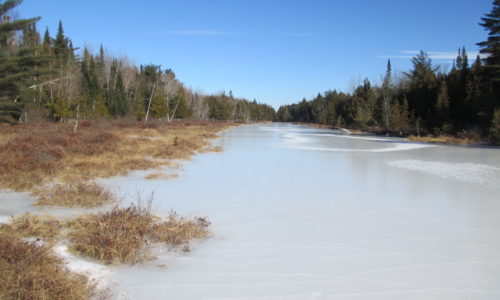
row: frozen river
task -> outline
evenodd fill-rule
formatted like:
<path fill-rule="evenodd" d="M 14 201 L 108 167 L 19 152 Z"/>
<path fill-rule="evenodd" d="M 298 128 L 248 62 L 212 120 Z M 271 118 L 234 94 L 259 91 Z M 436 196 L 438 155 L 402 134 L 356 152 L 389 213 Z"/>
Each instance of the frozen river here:
<path fill-rule="evenodd" d="M 411 143 L 393 139 L 334 135 L 332 131 L 287 124 L 241 125 L 225 132 L 215 143 L 223 147 L 224 152 L 197 155 L 192 161 L 185 163 L 179 178 L 168 180 L 145 180 L 141 171 L 130 176 L 104 180 L 105 184 L 131 200 L 137 192 L 148 193 L 155 190 L 155 211 L 160 214 L 173 210 L 188 216 L 208 216 L 213 224 L 213 237 L 193 246 L 190 254 L 160 253 L 158 263 L 167 266 L 148 266 L 118 267 L 114 270 L 119 288 L 132 299 L 420 299 L 500 299 L 500 149 L 445 146 Z"/>

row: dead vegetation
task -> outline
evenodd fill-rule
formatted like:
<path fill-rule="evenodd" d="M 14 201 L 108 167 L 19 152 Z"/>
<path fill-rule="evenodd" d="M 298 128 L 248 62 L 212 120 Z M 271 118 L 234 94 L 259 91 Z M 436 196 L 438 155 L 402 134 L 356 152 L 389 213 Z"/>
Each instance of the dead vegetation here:
<path fill-rule="evenodd" d="M 145 179 L 153 180 L 154 179 L 158 179 L 165 180 L 174 179 L 179 177 L 179 174 L 169 174 L 157 173 L 153 173 L 145 176 Z"/>
<path fill-rule="evenodd" d="M 5 127 L 0 136 L 0 188 L 10 188 L 18 191 L 29 190 L 55 180 L 68 181 L 122 175 L 132 170 L 148 169 L 170 164 L 175 159 L 189 159 L 196 151 L 220 151 L 219 147 L 210 149 L 209 139 L 216 137 L 215 133 L 231 125 L 224 123 L 202 122 L 184 122 L 170 123 L 159 121 L 153 121 L 148 123 L 126 120 L 82 122 L 77 132 L 74 133 L 72 124 L 43 123 Z"/>
<path fill-rule="evenodd" d="M 58 206 L 77 207 L 95 207 L 110 203 L 115 199 L 114 195 L 105 189 L 102 185 L 92 182 L 82 181 L 84 182 L 72 182 L 57 184 L 53 185 L 53 186 L 36 189 L 32 194 L 38 198 L 34 205 Z"/>
<path fill-rule="evenodd" d="M 146 261 L 151 258 L 148 250 L 149 246 L 155 243 L 165 243 L 172 246 L 184 245 L 184 249 L 189 249 L 188 243 L 193 239 L 200 239 L 206 237 L 209 233 L 208 228 L 210 224 L 205 218 L 197 218 L 193 220 L 182 219 L 172 212 L 168 220 L 164 221 L 151 214 L 151 206 L 132 205 L 126 208 L 114 207 L 111 211 L 102 213 L 84 215 L 68 223 L 69 228 L 68 239 L 70 243 L 69 250 L 73 253 L 90 257 L 107 264 L 132 263 L 138 263 Z"/>
<path fill-rule="evenodd" d="M 45 240 L 51 240 L 56 238 L 60 234 L 62 226 L 61 224 L 55 217 L 47 215 L 36 215 L 27 213 L 12 219 L 11 223 L 0 225 L 0 233 L 5 233 L 14 234 L 20 238 L 31 238 L 29 237 L 41 238 Z"/>
<path fill-rule="evenodd" d="M 463 145 L 471 145 L 480 143 L 481 139 L 479 137 L 463 135 L 465 136 L 461 136 L 442 135 L 434 136 L 420 136 L 422 137 L 412 135 L 408 137 L 408 140 L 417 142 L 434 143 L 442 144 Z"/>
<path fill-rule="evenodd" d="M 70 272 L 65 266 L 64 261 L 51 252 L 48 246 L 33 243 L 22 240 L 18 235 L 0 232 L 0 299 L 31 299 L 35 300 L 56 299 L 88 299 L 92 292 L 92 288 L 89 284 L 88 279 L 84 276 Z"/>
<path fill-rule="evenodd" d="M 125 174 L 132 170 L 141 170 L 174 164 L 176 159 L 188 159 L 197 152 L 221 151 L 221 147 L 211 147 L 208 139 L 216 137 L 215 133 L 231 125 L 223 123 L 203 122 L 191 123 L 187 122 L 171 123 L 156 121 L 146 123 L 127 120 L 109 121 L 81 122 L 78 131 L 74 132 L 72 124 L 42 123 L 3 127 L 0 133 L 0 188 L 8 188 L 18 191 L 32 191 L 38 198 L 36 205 L 93 207 L 108 203 L 113 200 L 113 195 L 91 180 L 97 177 L 107 177 Z M 116 206 L 107 212 L 84 215 L 69 221 L 61 222 L 53 217 L 27 214 L 15 218 L 8 224 L 0 225 L 0 299 L 88 299 L 93 290 L 86 277 L 72 273 L 65 266 L 64 261 L 56 256 L 49 248 L 57 242 L 67 241 L 71 252 L 98 260 L 105 263 L 136 263 L 150 260 L 149 249 L 151 245 L 159 243 L 189 251 L 189 241 L 206 237 L 209 233 L 209 222 L 203 218 L 187 220 L 172 213 L 166 221 L 151 214 L 151 206 L 132 205 L 126 208 Z M 24 238 L 34 238 L 43 240 L 36 243 L 27 242 Z"/>

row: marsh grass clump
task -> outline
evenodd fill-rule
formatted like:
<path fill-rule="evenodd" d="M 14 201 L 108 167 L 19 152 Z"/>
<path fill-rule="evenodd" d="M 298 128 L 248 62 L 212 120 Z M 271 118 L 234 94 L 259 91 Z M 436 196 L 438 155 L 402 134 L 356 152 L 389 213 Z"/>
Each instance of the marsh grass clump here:
<path fill-rule="evenodd" d="M 158 179 L 165 180 L 174 179 L 179 177 L 179 174 L 171 174 L 157 173 L 153 173 L 145 176 L 144 178 L 149 180 Z"/>
<path fill-rule="evenodd" d="M 72 182 L 57 184 L 50 187 L 42 188 L 34 191 L 33 194 L 39 198 L 34 205 L 60 206 L 75 207 L 94 207 L 103 205 L 112 202 L 115 198 L 113 194 L 105 189 L 102 185 L 92 182 L 87 181 L 77 182 Z"/>
<path fill-rule="evenodd" d="M 418 142 L 433 143 L 444 144 L 467 145 L 476 144 L 482 141 L 478 138 L 471 137 L 465 136 L 460 137 L 458 136 L 445 135 L 433 136 L 423 136 L 419 137 L 413 135 L 408 137 L 408 140 Z"/>
<path fill-rule="evenodd" d="M 146 261 L 151 258 L 148 252 L 149 246 L 154 243 L 165 243 L 172 246 L 186 244 L 193 239 L 199 239 L 207 236 L 209 232 L 208 228 L 210 224 L 206 219 L 200 218 L 191 221 L 183 219 L 172 213 L 166 222 L 151 214 L 151 205 L 142 206 L 138 204 L 123 208 L 116 206 L 109 212 L 84 215 L 70 222 L 69 227 L 68 239 L 70 243 L 69 250 L 78 255 L 84 255 L 108 264 L 129 263 L 138 263 Z"/>
<path fill-rule="evenodd" d="M 0 232 L 14 234 L 19 237 L 22 238 L 34 237 L 49 240 L 55 239 L 60 233 L 62 228 L 62 225 L 55 217 L 47 215 L 36 215 L 27 213 L 14 218 L 13 218 L 11 222 L 0 226 Z"/>
<path fill-rule="evenodd" d="M 52 299 L 88 299 L 92 292 L 92 287 L 85 276 L 73 273 L 66 268 L 63 260 L 52 253 L 48 246 L 40 245 L 22 240 L 18 235 L 0 232 L 0 299 L 26 299 L 39 300 Z"/>
<path fill-rule="evenodd" d="M 109 264 L 122 262 L 133 263 L 141 262 L 148 259 L 145 249 L 147 245 L 146 237 L 150 232 L 154 219 L 148 207 L 144 208 L 138 205 L 133 205 L 127 208 L 114 207 L 111 211 L 97 214 L 87 214 L 74 220 L 69 223 L 69 229 L 68 238 L 70 242 L 69 250 L 75 254 L 87 256 Z"/>
<path fill-rule="evenodd" d="M 198 217 L 191 220 L 180 217 L 174 212 L 171 212 L 167 220 L 165 221 L 154 224 L 152 234 L 153 241 L 165 243 L 175 246 L 182 245 L 187 245 L 192 239 L 200 239 L 208 236 L 210 223 L 206 218 Z"/>

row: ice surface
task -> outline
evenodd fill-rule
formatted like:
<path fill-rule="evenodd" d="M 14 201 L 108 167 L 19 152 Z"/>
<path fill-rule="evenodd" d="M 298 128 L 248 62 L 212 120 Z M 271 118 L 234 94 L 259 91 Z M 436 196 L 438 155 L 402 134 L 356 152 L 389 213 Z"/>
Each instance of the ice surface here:
<path fill-rule="evenodd" d="M 95 284 L 97 290 L 101 292 L 108 293 L 113 293 L 112 289 L 115 289 L 115 285 L 113 272 L 107 267 L 103 265 L 75 256 L 68 252 L 68 246 L 61 244 L 54 246 L 54 250 L 57 255 L 64 259 L 67 265 L 68 269 L 76 273 L 82 274 L 87 276 L 92 284 Z M 116 292 L 117 296 L 120 294 Z"/>
<path fill-rule="evenodd" d="M 134 202 L 138 191 L 144 195 L 154 192 L 156 199 L 153 206 L 155 213 L 165 216 L 172 208 L 184 216 L 208 216 L 213 224 L 213 237 L 192 246 L 192 252 L 187 254 L 166 251 L 154 253 L 159 258 L 151 264 L 109 268 L 119 290 L 132 299 L 371 299 L 500 299 L 500 175 L 500 151 L 496 149 L 426 145 L 388 138 L 338 136 L 328 130 L 285 124 L 242 125 L 225 132 L 215 143 L 223 148 L 224 152 L 201 154 L 184 164 L 181 177 L 169 180 L 146 180 L 143 176 L 149 172 L 134 172 L 128 176 L 101 180 L 105 185 L 116 191 L 127 201 Z"/>
<path fill-rule="evenodd" d="M 165 213 L 173 209 L 186 216 L 208 216 L 213 223 L 213 237 L 194 246 L 192 252 L 186 255 L 168 252 L 158 256 L 158 264 L 167 266 L 125 267 L 116 272 L 119 285 L 134 299 L 439 299 L 500 299 L 500 202 L 497 170 L 500 166 L 500 151 L 496 149 L 438 146 L 406 142 L 400 139 L 338 136 L 327 130 L 282 124 L 236 126 L 216 142 L 225 152 L 200 155 L 184 165 L 183 176 L 172 180 L 144 180 L 141 172 L 104 181 L 106 185 L 120 192 L 127 201 L 133 201 L 137 192 L 155 192 L 154 210 L 158 213 Z"/>
<path fill-rule="evenodd" d="M 500 168 L 480 164 L 470 163 L 448 163 L 432 161 L 410 160 L 398 160 L 389 162 L 389 166 L 393 166 L 418 171 L 425 173 L 467 182 L 472 182 L 480 184 L 485 184 L 490 183 L 496 185 L 500 184 L 499 180 L 500 178 Z"/>

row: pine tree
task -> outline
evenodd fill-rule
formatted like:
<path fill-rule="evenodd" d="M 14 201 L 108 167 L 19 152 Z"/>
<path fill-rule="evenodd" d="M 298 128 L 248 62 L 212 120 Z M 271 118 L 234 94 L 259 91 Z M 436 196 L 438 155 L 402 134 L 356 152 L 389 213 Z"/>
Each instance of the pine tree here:
<path fill-rule="evenodd" d="M 41 18 L 19 19 L 11 22 L 9 17 L 8 12 L 19 5 L 23 1 L 17 0 L 10 0 L 0 4 L 0 121 L 15 122 L 22 119 L 26 103 L 30 100 L 26 96 L 29 87 L 37 82 L 36 77 L 45 71 L 41 67 L 49 60 L 45 57 L 36 55 L 36 49 L 27 44 L 18 44 L 16 34 L 28 28 L 35 29 L 34 24 Z"/>
<path fill-rule="evenodd" d="M 464 71 L 468 70 L 469 65 L 468 62 L 468 58 L 467 53 L 465 47 L 462 47 L 462 49 L 459 48 L 458 53 L 456 60 L 456 66 L 458 70 L 463 72 Z"/>
<path fill-rule="evenodd" d="M 387 68 L 383 83 L 383 105 L 382 112 L 383 122 L 386 131 L 389 130 L 389 120 L 391 112 L 390 113 L 391 93 L 391 85 L 392 71 L 390 59 L 389 59 L 387 63 Z"/>
<path fill-rule="evenodd" d="M 81 68 L 82 78 L 82 89 L 85 118 L 96 118 L 107 117 L 109 113 L 105 104 L 105 98 L 102 90 L 99 83 L 97 72 L 97 66 L 94 57 L 89 53 L 88 49 L 85 49 Z"/>
<path fill-rule="evenodd" d="M 400 135 L 403 135 L 404 131 L 408 128 L 409 124 L 409 120 L 408 103 L 406 97 L 404 97 L 402 105 L 396 98 L 391 106 L 390 116 L 389 121 L 390 119 L 390 129 L 393 131 L 398 131 Z"/>
<path fill-rule="evenodd" d="M 68 63 L 71 56 L 70 53 L 69 43 L 69 39 L 65 37 L 63 28 L 62 21 L 59 21 L 58 30 L 56 37 L 53 42 L 53 50 L 56 58 L 59 64 L 60 65 L 64 65 Z"/>
<path fill-rule="evenodd" d="M 451 129 L 451 125 L 448 123 L 449 119 L 449 103 L 450 101 L 446 81 L 443 80 L 440 85 L 436 103 L 435 108 L 437 120 L 436 121 L 445 132 L 449 132 Z"/>
<path fill-rule="evenodd" d="M 493 7 L 490 13 L 481 18 L 482 22 L 480 24 L 485 30 L 489 31 L 487 40 L 476 44 L 481 47 L 480 52 L 486 55 L 485 61 L 486 63 L 485 67 L 491 72 L 492 78 L 495 81 L 500 81 L 500 0 L 493 0 Z"/>
<path fill-rule="evenodd" d="M 49 30 L 50 29 L 46 28 L 42 44 L 42 49 L 43 53 L 47 55 L 51 55 L 52 53 L 52 38 L 50 37 Z"/>
<path fill-rule="evenodd" d="M 115 59 L 111 65 L 110 74 L 110 86 L 108 96 L 108 100 L 107 104 L 110 114 L 115 117 L 118 116 L 125 116 L 128 112 L 128 104 L 125 91 L 122 74 L 118 63 Z"/>
<path fill-rule="evenodd" d="M 106 78 L 106 69 L 105 56 L 105 52 L 102 44 L 99 51 L 99 55 L 97 59 L 97 73 L 99 81 L 100 86 L 109 93 L 110 88 L 109 85 L 109 81 L 115 79 L 111 76 L 108 78 Z"/>
<path fill-rule="evenodd" d="M 192 113 L 187 104 L 185 91 L 184 88 L 181 88 L 177 96 L 177 100 L 175 101 L 175 105 L 172 118 L 176 118 L 181 119 L 190 117 Z"/>
<path fill-rule="evenodd" d="M 410 109 L 414 111 L 416 118 L 420 117 L 425 120 L 432 119 L 429 115 L 431 109 L 436 101 L 437 89 L 437 81 L 436 72 L 438 68 L 432 66 L 432 61 L 425 52 L 421 51 L 418 55 L 412 59 L 413 66 L 413 70 L 407 73 L 403 73 L 410 79 L 410 84 L 408 94 L 408 98 Z"/>
<path fill-rule="evenodd" d="M 494 113 L 494 116 L 491 123 L 491 127 L 490 131 L 491 135 L 491 141 L 493 144 L 500 145 L 500 108 L 497 108 Z"/>
<path fill-rule="evenodd" d="M 167 116 L 169 110 L 166 103 L 165 99 L 166 99 L 163 89 L 159 88 L 155 93 L 152 100 L 151 109 L 151 113 L 154 118 L 163 118 Z"/>
<path fill-rule="evenodd" d="M 445 81 L 442 81 L 440 86 L 439 93 L 437 99 L 436 105 L 435 107 L 437 112 L 440 112 L 445 114 L 441 114 L 440 113 L 441 117 L 447 115 L 449 107 L 449 98 L 448 93 L 447 86 Z"/>
<path fill-rule="evenodd" d="M 37 48 L 39 47 L 41 42 L 40 40 L 40 36 L 36 28 L 36 23 L 31 23 L 26 26 L 23 30 L 22 41 L 22 46 L 25 47 L 33 48 Z"/>

